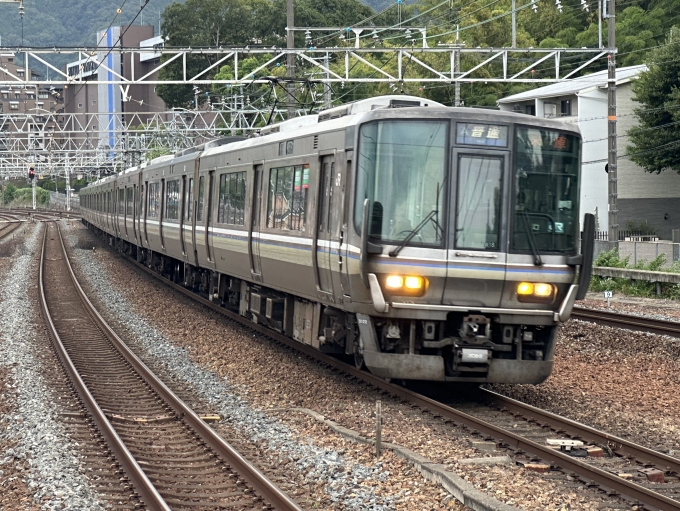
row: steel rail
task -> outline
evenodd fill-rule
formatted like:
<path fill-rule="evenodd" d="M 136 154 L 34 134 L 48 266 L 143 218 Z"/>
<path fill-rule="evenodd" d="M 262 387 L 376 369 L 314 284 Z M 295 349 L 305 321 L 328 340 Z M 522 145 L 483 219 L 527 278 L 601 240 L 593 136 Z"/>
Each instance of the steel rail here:
<path fill-rule="evenodd" d="M 648 508 L 663 511 L 680 511 L 680 501 L 674 500 L 635 483 L 533 441 L 465 413 L 364 371 L 358 370 L 338 359 L 322 353 L 308 345 L 303 344 L 249 320 L 216 304 L 165 278 L 138 262 L 126 257 L 128 261 L 168 286 L 245 326 L 263 334 L 351 376 L 370 384 L 380 390 L 416 405 L 436 415 L 448 419 L 473 431 L 493 438 L 515 449 L 520 450 L 549 462 L 554 466 L 580 475 L 596 483 L 603 488 L 615 491 L 645 505 Z"/>
<path fill-rule="evenodd" d="M 48 333 L 54 345 L 60 360 L 83 403 L 87 409 L 117 460 L 129 478 L 135 490 L 150 511 L 171 511 L 169 507 L 148 478 L 104 414 L 82 379 L 66 350 L 57 331 L 48 308 L 44 283 L 44 263 L 48 226 L 45 226 L 40 260 L 39 279 L 40 303 L 44 321 L 48 329 Z"/>
<path fill-rule="evenodd" d="M 85 307 L 93 320 L 120 352 L 126 360 L 139 374 L 145 381 L 186 423 L 208 445 L 233 469 L 269 504 L 279 511 L 302 511 L 300 507 L 274 484 L 261 472 L 221 437 L 171 390 L 138 358 L 110 327 L 92 304 L 81 287 L 76 277 L 67 255 L 66 248 L 59 232 L 64 253 L 71 278 Z"/>
<path fill-rule="evenodd" d="M 0 226 L 0 241 L 14 232 L 20 227 L 21 223 L 20 221 L 10 221 L 4 226 Z"/>
<path fill-rule="evenodd" d="M 485 397 L 496 405 L 513 413 L 520 414 L 529 421 L 534 421 L 541 425 L 546 425 L 555 430 L 563 432 L 572 437 L 578 438 L 588 443 L 597 443 L 605 445 L 622 456 L 632 458 L 642 463 L 647 463 L 676 474 L 680 474 L 680 459 L 662 453 L 639 445 L 624 439 L 598 430 L 586 425 L 502 395 L 487 389 L 480 389 Z"/>
<path fill-rule="evenodd" d="M 680 337 L 680 322 L 635 316 L 614 312 L 578 307 L 574 307 L 572 314 L 572 318 L 584 321 L 592 322 L 600 325 L 650 333 L 675 337 Z"/>

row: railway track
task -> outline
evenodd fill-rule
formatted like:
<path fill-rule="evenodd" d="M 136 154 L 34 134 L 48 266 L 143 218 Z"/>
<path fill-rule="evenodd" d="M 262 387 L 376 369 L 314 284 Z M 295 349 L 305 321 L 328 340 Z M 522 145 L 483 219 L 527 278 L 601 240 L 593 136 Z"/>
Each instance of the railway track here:
<path fill-rule="evenodd" d="M 669 511 L 680 511 L 680 460 L 554 414 L 488 391 L 480 391 L 490 405 L 483 411 L 463 410 L 357 369 L 337 359 L 252 322 L 197 294 L 160 276 L 148 268 L 130 259 L 125 258 L 137 267 L 174 289 L 239 323 L 307 355 L 329 367 L 347 374 L 393 396 L 408 402 L 442 419 L 451 421 L 484 437 L 495 440 L 498 445 L 512 450 L 529 461 L 540 460 L 554 470 L 560 470 L 597 486 L 613 495 L 622 495 L 642 509 Z M 570 455 L 546 444 L 544 439 L 557 437 L 582 441 L 602 448 L 604 457 L 587 459 Z M 508 425 L 507 416 L 513 417 L 515 424 L 520 417 L 528 427 L 518 429 L 514 424 Z M 664 483 L 649 482 L 647 473 L 657 475 L 663 473 Z"/>
<path fill-rule="evenodd" d="M 9 222 L 4 224 L 0 224 L 0 241 L 11 234 L 20 227 L 21 223 L 19 222 Z"/>
<path fill-rule="evenodd" d="M 42 312 L 58 356 L 88 413 L 114 456 L 117 470 L 122 470 L 134 492 L 130 509 L 142 506 L 149 510 L 192 509 L 254 509 L 301 510 L 298 506 L 217 434 L 146 368 L 108 326 L 87 299 L 74 276 L 57 225 L 49 222 L 46 226 L 40 268 L 40 291 Z"/>
<path fill-rule="evenodd" d="M 601 310 L 591 309 L 580 307 L 575 307 L 572 313 L 572 318 L 584 321 L 592 322 L 600 325 L 631 330 L 671 336 L 674 337 L 680 337 L 680 322 L 642 317 Z"/>

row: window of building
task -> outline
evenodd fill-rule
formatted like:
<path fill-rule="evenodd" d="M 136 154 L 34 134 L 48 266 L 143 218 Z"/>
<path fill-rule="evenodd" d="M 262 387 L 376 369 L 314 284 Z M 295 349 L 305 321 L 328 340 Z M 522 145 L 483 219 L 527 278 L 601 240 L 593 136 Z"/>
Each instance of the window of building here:
<path fill-rule="evenodd" d="M 218 223 L 234 225 L 244 225 L 245 221 L 245 213 L 244 213 L 246 194 L 245 190 L 246 186 L 246 172 L 237 172 L 239 173 L 223 174 L 220 177 L 220 187 L 218 217 Z"/>
<path fill-rule="evenodd" d="M 156 182 L 157 183 L 150 183 L 148 186 L 148 203 L 147 216 L 150 218 L 158 218 L 160 214 L 160 205 L 159 201 L 160 195 L 160 183 Z"/>
<path fill-rule="evenodd" d="M 49 98 L 49 94 L 50 93 L 41 91 L 40 93 L 39 91 L 38 98 L 41 99 L 47 99 Z"/>
<path fill-rule="evenodd" d="M 14 92 L 16 93 L 14 95 L 16 99 L 20 99 L 21 97 L 21 93 L 19 92 Z"/>
<path fill-rule="evenodd" d="M 179 180 L 174 180 L 167 183 L 166 202 L 166 218 L 169 220 L 179 220 L 179 211 L 180 189 L 180 184 Z"/>
<path fill-rule="evenodd" d="M 97 104 L 97 100 L 92 100 L 92 105 L 96 105 Z"/>
<path fill-rule="evenodd" d="M 562 100 L 561 103 L 561 115 L 564 116 L 571 116 L 572 114 L 571 101 L 569 100 Z"/>
<path fill-rule="evenodd" d="M 37 107 L 42 108 L 44 107 L 44 102 L 37 102 Z"/>
<path fill-rule="evenodd" d="M 550 103 L 546 102 L 545 104 L 544 102 L 544 118 L 551 118 L 556 116 L 557 114 L 557 109 L 556 111 L 557 106 L 556 103 Z"/>
<path fill-rule="evenodd" d="M 286 154 L 288 155 L 293 154 L 294 150 L 294 141 L 287 141 L 286 144 Z"/>
<path fill-rule="evenodd" d="M 10 102 L 10 109 L 13 110 L 18 110 L 19 106 L 19 103 L 17 102 Z"/>
<path fill-rule="evenodd" d="M 308 208 L 309 170 L 309 165 L 302 166 L 290 166 L 272 169 L 270 171 L 270 179 L 268 209 L 267 226 L 276 229 L 305 231 L 305 213 Z"/>
<path fill-rule="evenodd" d="M 80 102 L 78 105 L 78 108 L 82 108 L 83 106 L 82 102 L 81 104 Z"/>
<path fill-rule="evenodd" d="M 24 77 L 25 74 L 23 70 L 17 70 L 17 76 L 20 77 Z"/>
<path fill-rule="evenodd" d="M 285 146 L 285 142 L 280 142 L 279 145 L 278 155 L 281 156 L 285 155 L 284 154 Z"/>
<path fill-rule="evenodd" d="M 9 97 L 9 92 L 7 91 L 2 91 L 2 98 L 4 99 L 8 99 Z"/>
<path fill-rule="evenodd" d="M 536 109 L 535 105 L 526 105 L 525 108 L 525 113 L 528 115 L 536 116 Z"/>

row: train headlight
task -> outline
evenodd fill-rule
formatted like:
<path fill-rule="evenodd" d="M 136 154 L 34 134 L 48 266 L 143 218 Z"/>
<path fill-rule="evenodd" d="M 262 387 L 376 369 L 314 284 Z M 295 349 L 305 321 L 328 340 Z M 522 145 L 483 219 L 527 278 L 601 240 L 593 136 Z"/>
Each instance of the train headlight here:
<path fill-rule="evenodd" d="M 517 287 L 518 300 L 521 302 L 548 303 L 552 301 L 556 293 L 556 289 L 554 285 L 546 283 L 540 283 L 520 282 Z"/>
<path fill-rule="evenodd" d="M 399 275 L 389 275 L 386 279 L 385 284 L 388 289 L 393 290 L 397 290 L 401 289 L 404 285 L 404 278 Z"/>
<path fill-rule="evenodd" d="M 406 276 L 402 275 L 389 275 L 384 278 L 383 283 L 387 293 L 395 295 L 421 296 L 425 293 L 427 286 L 427 281 L 424 277 L 411 275 Z"/>

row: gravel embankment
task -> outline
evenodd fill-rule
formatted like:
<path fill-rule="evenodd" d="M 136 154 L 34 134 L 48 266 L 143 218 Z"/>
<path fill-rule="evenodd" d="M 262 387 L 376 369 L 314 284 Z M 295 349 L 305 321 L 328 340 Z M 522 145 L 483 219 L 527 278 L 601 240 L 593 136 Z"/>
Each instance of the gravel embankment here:
<path fill-rule="evenodd" d="M 49 342 L 40 325 L 40 318 L 36 301 L 37 254 L 41 239 L 41 224 L 32 224 L 20 229 L 26 240 L 17 244 L 14 251 L 0 259 L 0 270 L 3 276 L 0 284 L 0 509 L 49 509 L 98 510 L 102 509 L 90 488 L 87 478 L 82 474 L 76 448 L 66 434 L 59 420 L 60 409 L 51 391 L 45 384 L 38 350 L 48 350 Z"/>
<path fill-rule="evenodd" d="M 127 327 L 129 337 L 139 336 L 148 353 L 163 357 L 168 367 L 216 407 L 230 423 L 236 424 L 269 443 L 269 452 L 291 452 L 291 467 L 306 474 L 312 484 L 314 497 L 332 509 L 377 509 L 379 505 L 404 510 L 421 509 L 464 508 L 443 498 L 445 494 L 440 488 L 427 482 L 408 464 L 387 453 L 379 465 L 371 455 L 372 447 L 349 443 L 310 417 L 297 413 L 279 413 L 272 409 L 296 407 L 310 408 L 341 425 L 373 437 L 375 400 L 383 399 L 383 440 L 408 447 L 435 462 L 449 466 L 479 489 L 506 503 L 528 510 L 607 510 L 609 498 L 575 481 L 568 482 L 543 476 L 513 465 L 467 466 L 458 463 L 458 459 L 482 457 L 499 454 L 480 452 L 471 447 L 469 434 L 393 399 L 382 396 L 364 385 L 332 373 L 290 350 L 279 346 L 173 293 L 134 270 L 112 251 L 99 249 L 95 252 L 73 248 L 79 267 L 107 315 L 119 318 Z M 92 237 L 83 227 L 74 225 L 68 240 L 72 246 L 93 246 Z"/>
<path fill-rule="evenodd" d="M 603 297 L 602 293 L 589 292 L 585 300 L 575 303 L 578 306 L 646 317 L 656 319 L 675 321 L 680 321 L 680 301 L 661 298 L 630 297 L 623 295 L 614 296 L 610 301 L 610 306 L 607 308 L 607 301 Z"/>

